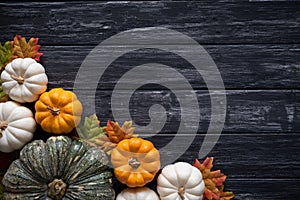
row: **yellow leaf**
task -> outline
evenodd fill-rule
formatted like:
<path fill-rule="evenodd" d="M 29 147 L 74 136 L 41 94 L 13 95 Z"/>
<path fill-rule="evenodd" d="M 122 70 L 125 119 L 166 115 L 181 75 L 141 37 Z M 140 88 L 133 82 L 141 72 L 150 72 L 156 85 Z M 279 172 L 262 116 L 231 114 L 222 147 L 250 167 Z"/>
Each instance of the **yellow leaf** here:
<path fill-rule="evenodd" d="M 40 45 L 38 45 L 38 38 L 32 38 L 27 42 L 25 38 L 20 36 L 21 35 L 17 35 L 14 37 L 12 55 L 12 59 L 19 58 L 32 58 L 38 61 L 40 60 L 40 56 L 43 55 L 42 53 L 38 52 L 40 48 Z"/>

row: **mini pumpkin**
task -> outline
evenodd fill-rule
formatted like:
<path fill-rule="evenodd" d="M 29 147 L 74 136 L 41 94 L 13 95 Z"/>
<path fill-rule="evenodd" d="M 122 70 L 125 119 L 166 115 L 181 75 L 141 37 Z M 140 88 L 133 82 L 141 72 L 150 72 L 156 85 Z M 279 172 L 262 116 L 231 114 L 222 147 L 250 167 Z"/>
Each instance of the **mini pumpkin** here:
<path fill-rule="evenodd" d="M 32 139 L 36 127 L 36 123 L 33 117 L 33 113 L 27 108 L 16 103 L 12 101 L 9 101 L 4 103 L 0 103 L 0 151 L 8 153 L 21 148 L 28 142 Z"/>
<path fill-rule="evenodd" d="M 159 198 L 157 194 L 152 190 L 146 187 L 141 187 L 143 188 L 128 188 L 124 189 L 121 193 L 119 193 L 116 199 L 117 200 L 159 200 Z"/>
<path fill-rule="evenodd" d="M 44 131 L 57 134 L 68 133 L 80 123 L 82 111 L 82 105 L 73 92 L 65 90 L 61 88 L 56 88 L 42 94 L 39 99 L 35 104 L 35 111 L 36 109 L 35 118 L 37 122 L 41 126 Z"/>
<path fill-rule="evenodd" d="M 202 200 L 205 186 L 202 176 L 201 172 L 199 170 L 188 163 L 183 162 L 179 162 L 174 164 L 168 165 L 164 167 L 161 173 L 158 177 L 157 184 L 157 190 L 161 199 L 162 200 Z"/>
<path fill-rule="evenodd" d="M 133 138 L 129 139 L 125 139 L 118 143 L 117 147 L 111 151 L 111 162 L 114 168 L 114 173 L 116 177 L 121 183 L 125 184 L 129 187 L 142 187 L 147 183 L 152 181 L 160 168 L 160 157 L 159 152 L 150 141 L 145 140 L 140 138 Z"/>
<path fill-rule="evenodd" d="M 86 143 L 77 140 L 73 141 L 69 138 L 65 136 L 49 137 L 46 143 L 40 140 L 36 140 L 24 147 L 20 153 L 20 158 L 12 163 L 3 178 L 3 184 L 5 188 L 4 196 L 4 200 L 17 199 L 27 200 L 38 199 L 60 200 L 64 199 L 83 200 L 114 200 L 115 194 L 112 188 L 112 175 L 107 166 L 108 162 L 106 154 L 101 150 L 95 147 L 91 147 Z"/>
<path fill-rule="evenodd" d="M 9 95 L 10 98 L 20 103 L 36 101 L 41 93 L 45 92 L 47 88 L 48 79 L 45 73 L 45 70 L 43 66 L 35 61 L 34 59 L 30 58 L 17 58 L 10 63 L 6 65 L 5 70 L 1 73 L 2 87 L 4 92 Z"/>

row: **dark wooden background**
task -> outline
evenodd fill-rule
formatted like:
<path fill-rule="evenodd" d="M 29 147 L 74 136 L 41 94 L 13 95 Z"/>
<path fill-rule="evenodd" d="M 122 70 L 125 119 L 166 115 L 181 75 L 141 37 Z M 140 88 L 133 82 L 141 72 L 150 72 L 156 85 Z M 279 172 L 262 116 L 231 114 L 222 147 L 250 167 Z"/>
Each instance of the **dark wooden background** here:
<path fill-rule="evenodd" d="M 235 193 L 235 199 L 247 200 L 280 199 L 299 199 L 300 157 L 300 3 L 291 1 L 281 2 L 260 1 L 200 2 L 171 1 L 155 2 L 83 2 L 78 1 L 69 3 L 63 2 L 44 3 L 38 2 L 0 2 L 0 42 L 11 40 L 16 33 L 28 38 L 33 37 L 40 37 L 41 50 L 44 54 L 41 60 L 46 69 L 49 80 L 49 88 L 60 87 L 72 90 L 76 74 L 83 60 L 92 49 L 102 41 L 117 33 L 134 28 L 156 26 L 167 27 L 181 32 L 191 37 L 204 46 L 218 66 L 226 88 L 227 100 L 227 114 L 224 130 L 217 144 L 209 155 L 215 157 L 215 169 L 220 168 L 228 177 L 225 185 L 226 189 Z M 196 158 L 210 119 L 210 104 L 208 92 L 201 76 L 184 60 L 173 54 L 153 49 L 143 49 L 123 55 L 107 69 L 99 83 L 96 98 L 97 114 L 103 123 L 113 118 L 110 107 L 110 99 L 113 87 L 124 73 L 135 66 L 154 61 L 173 67 L 185 76 L 196 92 L 203 115 L 198 135 L 189 149 L 179 160 L 191 162 Z M 150 138 L 158 148 L 163 147 L 176 133 L 180 119 L 179 105 L 171 91 L 155 84 L 142 87 L 132 96 L 131 114 L 136 123 L 143 125 L 149 123 L 148 111 L 150 106 L 156 103 L 162 104 L 168 110 L 168 120 L 160 135 Z M 116 186 L 118 191 L 122 187 Z"/>

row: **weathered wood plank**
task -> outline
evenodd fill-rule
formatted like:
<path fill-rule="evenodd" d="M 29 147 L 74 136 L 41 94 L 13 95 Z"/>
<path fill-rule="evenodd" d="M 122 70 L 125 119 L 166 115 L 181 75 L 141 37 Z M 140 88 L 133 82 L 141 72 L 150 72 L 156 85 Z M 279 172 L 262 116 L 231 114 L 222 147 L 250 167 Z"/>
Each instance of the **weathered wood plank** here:
<path fill-rule="evenodd" d="M 254 180 L 248 179 L 232 180 L 228 179 L 225 185 L 225 190 L 230 191 L 234 191 L 235 196 L 235 200 L 277 200 L 288 199 L 290 200 L 294 198 L 293 196 L 298 196 L 299 192 L 296 185 L 298 181 L 294 179 L 289 180 L 281 179 L 268 179 Z"/>
<path fill-rule="evenodd" d="M 222 134 L 218 142 L 208 156 L 215 158 L 214 165 L 214 169 L 220 169 L 230 178 L 293 178 L 300 177 L 300 150 L 300 138 L 299 134 L 278 134 L 248 135 L 234 134 Z M 193 164 L 195 158 L 198 158 L 199 151 L 203 141 L 203 136 L 198 134 L 195 138 L 193 143 L 181 157 L 176 160 L 179 161 L 183 161 Z M 158 135 L 149 138 L 155 145 L 159 150 L 172 141 L 173 137 L 172 136 L 156 134 Z M 173 151 L 168 153 L 169 158 L 170 157 L 177 155 L 179 150 L 182 147 L 174 147 Z M 185 146 L 185 137 L 193 137 L 190 135 L 182 136 L 182 146 Z"/>
<path fill-rule="evenodd" d="M 300 51 L 300 45 L 203 45 L 214 60 L 221 74 L 226 89 L 233 89 L 237 88 L 242 89 L 255 88 L 278 89 L 299 88 L 300 84 L 300 66 L 298 58 Z M 135 67 L 140 65 L 154 62 L 163 64 L 171 67 L 184 76 L 194 89 L 202 89 L 207 87 L 202 77 L 191 64 L 182 58 L 175 54 L 170 53 L 155 49 L 142 49 L 140 50 L 125 54 L 110 65 L 103 75 L 99 83 L 99 89 L 113 89 L 118 80 L 127 72 Z M 94 46 L 42 46 L 40 51 L 44 53 L 41 62 L 45 66 L 49 80 L 49 88 L 64 86 L 67 89 L 72 89 L 77 74 L 82 62 L 91 50 L 93 50 Z M 161 77 L 162 83 L 166 83 L 176 84 L 178 80 L 171 74 L 167 77 Z M 149 85 L 145 88 L 154 89 L 156 85 Z M 192 55 L 196 53 L 191 48 L 190 52 L 185 52 Z M 181 85 L 177 85 L 177 88 L 184 89 Z M 96 69 L 90 72 L 92 77 Z M 155 77 L 149 77 L 149 79 L 154 81 Z M 119 49 L 123 49 L 127 46 L 120 46 Z M 108 52 L 99 52 L 100 55 Z M 130 87 L 130 81 L 126 83 Z M 136 81 L 132 80 L 133 84 Z M 139 83 L 139 76 L 137 78 Z"/>
<path fill-rule="evenodd" d="M 202 44 L 211 43 L 300 43 L 299 33 L 300 7 L 300 2 L 233 2 L 229 3 L 211 2 L 191 2 L 187 1 L 181 2 L 172 1 L 156 2 L 90 2 L 80 1 L 78 2 L 45 2 L 18 3 L 4 2 L 0 4 L 0 29 L 5 31 L 0 36 L 0 41 L 10 40 L 17 33 L 29 37 L 35 36 L 40 38 L 42 44 L 97 44 L 107 38 L 121 31 L 142 27 L 159 26 L 170 28 L 186 34 L 193 38 Z"/>
<path fill-rule="evenodd" d="M 254 132 L 256 133 L 271 132 L 300 132 L 300 90 L 226 90 L 227 102 L 227 108 L 226 119 L 223 132 L 245 133 Z M 159 104 L 163 106 L 166 110 L 161 110 L 154 113 L 159 117 L 164 116 L 167 111 L 167 118 L 166 123 L 161 131 L 162 133 L 177 132 L 181 119 L 181 109 L 185 110 L 191 122 L 198 122 L 194 117 L 196 113 L 194 109 L 186 106 L 181 108 L 175 94 L 168 90 L 137 90 L 131 97 L 128 109 L 125 105 L 116 107 L 113 110 L 123 114 L 119 118 L 121 122 L 132 118 L 135 123 L 141 126 L 145 126 L 150 123 L 149 110 L 152 105 Z M 91 114 L 95 111 L 90 110 L 92 104 L 96 106 L 96 112 L 103 123 L 110 119 L 115 119 L 112 114 L 111 101 L 112 91 L 98 90 L 94 99 L 92 90 L 82 90 L 78 96 L 82 96 L 81 100 L 84 106 L 86 115 Z M 203 90 L 189 91 L 191 92 L 177 90 L 178 95 L 183 95 L 187 97 L 197 96 L 201 117 L 198 132 L 206 132 L 211 118 L 211 107 L 210 96 L 207 91 Z M 116 93 L 120 100 L 125 98 L 128 92 L 124 90 Z M 162 121 L 154 122 L 155 127 L 159 125 Z M 183 126 L 187 131 L 191 129 L 184 124 Z M 153 133 L 154 130 L 148 129 L 147 133 Z M 129 109 L 130 116 L 125 116 Z"/>

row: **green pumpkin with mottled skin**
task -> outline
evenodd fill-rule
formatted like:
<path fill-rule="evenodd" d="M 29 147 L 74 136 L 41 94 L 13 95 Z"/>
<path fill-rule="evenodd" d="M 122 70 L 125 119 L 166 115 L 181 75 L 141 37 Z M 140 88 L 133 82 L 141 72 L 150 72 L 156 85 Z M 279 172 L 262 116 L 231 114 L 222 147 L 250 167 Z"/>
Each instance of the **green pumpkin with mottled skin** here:
<path fill-rule="evenodd" d="M 65 136 L 49 137 L 46 143 L 41 140 L 37 140 L 25 146 L 20 153 L 20 158 L 12 163 L 5 175 L 3 179 L 3 183 L 5 190 L 3 196 L 5 200 L 12 199 L 31 200 L 35 199 L 56 200 L 114 200 L 115 196 L 115 192 L 112 188 L 112 175 L 108 168 L 108 159 L 105 153 L 97 147 L 92 147 L 84 142 L 75 140 L 73 141 L 69 138 Z"/>

